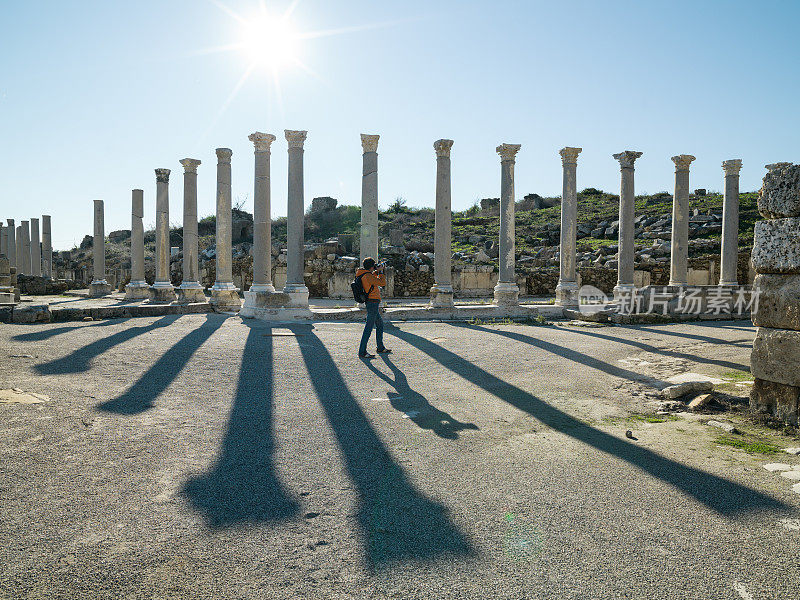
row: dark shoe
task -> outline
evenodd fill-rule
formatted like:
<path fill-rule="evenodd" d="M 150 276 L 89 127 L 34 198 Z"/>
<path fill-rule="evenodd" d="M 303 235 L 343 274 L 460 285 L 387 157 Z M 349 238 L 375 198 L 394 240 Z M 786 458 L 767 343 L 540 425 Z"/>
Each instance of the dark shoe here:
<path fill-rule="evenodd" d="M 378 349 L 377 352 L 379 354 L 383 354 L 390 353 L 391 351 L 391 349 L 385 348 L 381 349 Z"/>
<path fill-rule="evenodd" d="M 373 354 L 368 353 L 364 354 L 358 354 L 359 358 L 364 359 L 370 359 L 375 358 L 375 355 Z"/>

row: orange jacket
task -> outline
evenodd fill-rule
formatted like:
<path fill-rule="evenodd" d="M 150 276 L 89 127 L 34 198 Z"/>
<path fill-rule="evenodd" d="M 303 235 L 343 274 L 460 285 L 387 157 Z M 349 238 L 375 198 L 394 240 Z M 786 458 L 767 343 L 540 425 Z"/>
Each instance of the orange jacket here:
<path fill-rule="evenodd" d="M 360 267 L 356 272 L 356 277 L 364 274 L 361 280 L 365 292 L 368 292 L 368 300 L 381 300 L 380 287 L 386 286 L 386 278 L 385 274 L 377 275 L 368 270 Z M 370 286 L 373 289 L 370 291 Z"/>

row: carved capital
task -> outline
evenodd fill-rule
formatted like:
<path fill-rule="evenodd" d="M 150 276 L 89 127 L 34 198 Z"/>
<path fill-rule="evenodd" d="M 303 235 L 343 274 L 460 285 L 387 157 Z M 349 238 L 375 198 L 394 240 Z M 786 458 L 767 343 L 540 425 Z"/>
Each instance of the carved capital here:
<path fill-rule="evenodd" d="M 776 162 L 778 163 L 774 163 L 766 165 L 765 164 L 765 168 L 769 171 L 771 171 L 784 168 L 792 165 L 794 163 L 788 162 Z"/>
<path fill-rule="evenodd" d="M 184 168 L 184 173 L 197 173 L 197 168 L 202 162 L 198 159 L 185 158 L 179 161 Z"/>
<path fill-rule="evenodd" d="M 562 165 L 577 165 L 577 158 L 579 154 L 582 150 L 582 148 L 572 147 L 563 147 L 559 152 L 562 158 Z"/>
<path fill-rule="evenodd" d="M 170 173 L 170 169 L 162 168 L 155 169 L 156 178 L 157 182 L 162 183 L 168 183 Z"/>
<path fill-rule="evenodd" d="M 509 144 L 505 143 L 500 145 L 496 148 L 496 152 L 501 156 L 501 162 L 509 161 L 513 162 L 518 151 L 520 150 L 521 146 L 520 144 Z"/>
<path fill-rule="evenodd" d="M 285 130 L 285 137 L 288 143 L 288 148 L 302 148 L 307 136 L 307 131 L 303 130 Z"/>
<path fill-rule="evenodd" d="M 377 152 L 378 143 L 380 135 L 360 134 L 363 153 L 373 152 Z"/>
<path fill-rule="evenodd" d="M 437 157 L 445 157 L 449 158 L 452 146 L 454 142 L 453 140 L 445 139 L 441 139 L 434 142 L 433 146 L 436 152 Z"/>
<path fill-rule="evenodd" d="M 613 158 L 619 161 L 621 169 L 626 168 L 633 169 L 635 160 L 639 158 L 643 153 L 639 151 L 633 151 L 627 150 L 620 153 L 614 154 Z"/>
<path fill-rule="evenodd" d="M 255 148 L 255 152 L 270 152 L 271 143 L 275 141 L 277 137 L 272 134 L 259 132 L 255 132 L 248 136 L 249 140 L 254 143 Z"/>
<path fill-rule="evenodd" d="M 691 162 L 695 160 L 695 157 L 691 155 L 678 155 L 670 158 L 675 163 L 676 167 L 676 171 L 688 171 L 690 167 Z"/>
<path fill-rule="evenodd" d="M 230 163 L 232 155 L 232 150 L 228 148 L 216 148 L 216 155 L 218 159 L 218 163 Z"/>
<path fill-rule="evenodd" d="M 722 167 L 726 176 L 731 175 L 738 175 L 742 167 L 742 159 L 732 159 L 730 160 L 726 160 L 722 162 Z"/>
<path fill-rule="evenodd" d="M 8 219 L 7 220 L 7 226 L 13 228 L 15 225 L 15 220 L 11 218 L 10 218 Z"/>

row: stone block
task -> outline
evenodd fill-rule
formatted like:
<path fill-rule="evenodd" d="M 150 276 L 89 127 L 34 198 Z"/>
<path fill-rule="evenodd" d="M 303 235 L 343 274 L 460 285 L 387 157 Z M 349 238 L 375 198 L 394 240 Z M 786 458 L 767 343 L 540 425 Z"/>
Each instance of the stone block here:
<path fill-rule="evenodd" d="M 768 219 L 791 217 L 800 217 L 800 165 L 793 165 L 787 164 L 769 171 L 763 179 L 763 185 L 758 198 L 758 209 L 762 216 Z"/>
<path fill-rule="evenodd" d="M 798 425 L 798 411 L 800 403 L 800 387 L 788 385 L 763 379 L 756 376 L 750 397 L 750 408 L 755 412 L 768 414 L 792 425 Z"/>
<path fill-rule="evenodd" d="M 772 273 L 791 274 L 800 273 L 800 218 L 781 218 L 769 220 L 759 221 L 755 224 L 754 243 L 751 259 L 754 268 L 757 273 Z"/>
<path fill-rule="evenodd" d="M 48 305 L 31 305 L 29 306 L 18 306 L 14 308 L 12 315 L 12 323 L 24 323 L 51 322 L 51 314 Z"/>
<path fill-rule="evenodd" d="M 757 304 L 753 303 L 755 310 L 751 313 L 753 324 L 760 327 L 795 330 L 800 332 L 800 275 L 758 274 L 754 282 L 754 289 L 758 289 Z"/>
<path fill-rule="evenodd" d="M 793 386 L 800 386 L 800 331 L 760 327 L 754 340 L 751 358 L 751 370 L 754 377 L 760 379 Z"/>

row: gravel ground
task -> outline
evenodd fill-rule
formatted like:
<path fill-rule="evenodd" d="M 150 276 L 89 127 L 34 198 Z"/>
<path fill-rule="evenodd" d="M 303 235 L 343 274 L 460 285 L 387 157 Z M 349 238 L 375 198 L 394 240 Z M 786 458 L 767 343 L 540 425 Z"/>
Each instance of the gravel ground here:
<path fill-rule="evenodd" d="M 761 467 L 772 458 L 714 445 L 717 433 L 689 414 L 660 424 L 625 420 L 627 413 L 652 410 L 655 393 L 670 375 L 689 371 L 717 375 L 747 366 L 754 330 L 746 321 L 627 327 L 595 327 L 403 323 L 386 331 L 386 344 L 395 352 L 366 363 L 355 356 L 359 324 L 276 326 L 215 314 L 61 324 L 0 326 L 0 389 L 13 387 L 51 397 L 44 403 L 0 405 L 0 598 L 344 598 L 649 598 L 797 599 L 800 595 L 800 498 L 785 481 Z"/>

